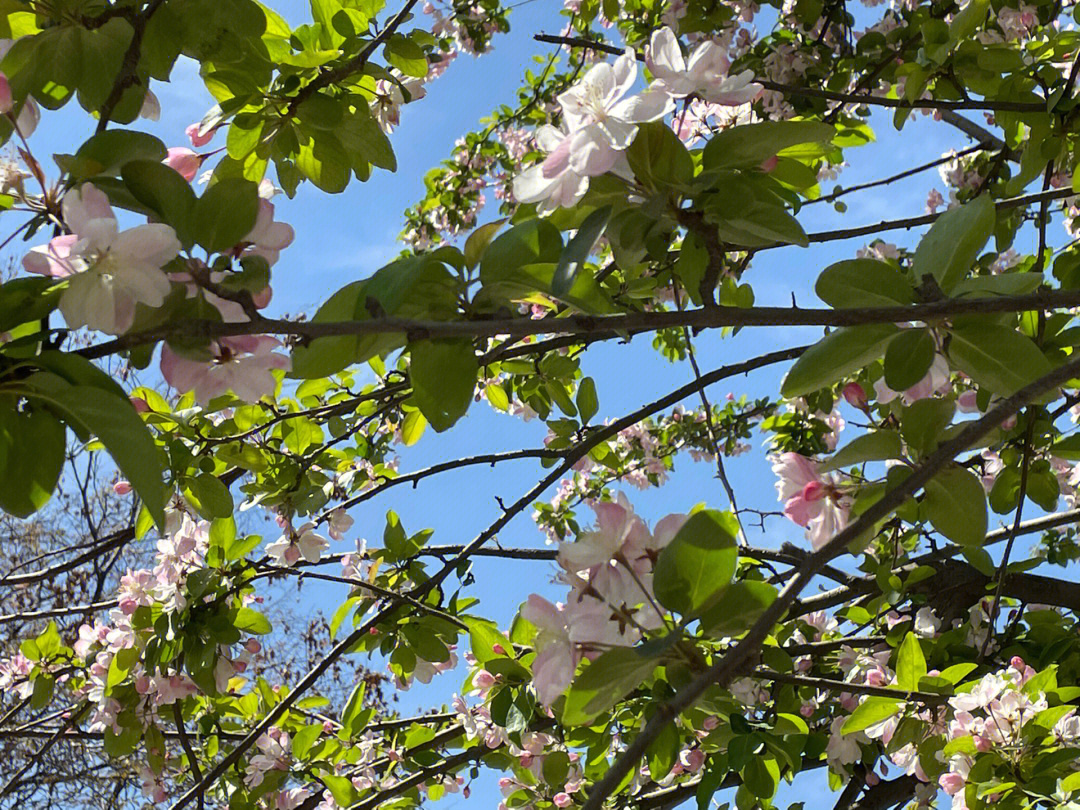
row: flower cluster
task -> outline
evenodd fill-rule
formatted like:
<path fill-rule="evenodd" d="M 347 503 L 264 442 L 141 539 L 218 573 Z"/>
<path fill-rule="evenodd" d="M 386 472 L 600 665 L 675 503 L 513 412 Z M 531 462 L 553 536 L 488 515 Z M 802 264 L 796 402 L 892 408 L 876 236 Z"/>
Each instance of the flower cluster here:
<path fill-rule="evenodd" d="M 549 705 L 567 688 L 580 658 L 594 656 L 609 646 L 631 646 L 649 632 L 664 626 L 651 589 L 652 570 L 659 553 L 673 538 L 686 519 L 685 515 L 675 514 L 662 518 L 652 532 L 621 494 L 616 501 L 592 503 L 597 519 L 596 529 L 581 532 L 575 542 L 561 543 L 558 555 L 562 581 L 571 586 L 566 603 L 553 604 L 537 594 L 530 595 L 520 614 L 538 628 L 533 684 L 542 703 Z"/>
<path fill-rule="evenodd" d="M 544 124 L 536 133 L 537 144 L 547 155 L 544 161 L 520 174 L 514 181 L 513 192 L 517 202 L 538 204 L 538 213 L 546 214 L 561 206 L 571 207 L 584 196 L 591 178 L 611 171 L 628 177 L 629 169 L 623 153 L 635 139 L 639 124 L 659 120 L 675 109 L 675 99 L 699 98 L 710 104 L 741 105 L 752 101 L 761 91 L 750 70 L 731 77 L 730 64 L 720 45 L 710 41 L 700 43 L 687 61 L 672 30 L 666 26 L 653 34 L 646 60 L 655 79 L 645 91 L 634 95 L 629 94 L 637 78 L 637 61 L 631 49 L 616 59 L 614 64 L 600 63 L 591 67 L 580 82 L 558 96 L 562 122 L 561 128 Z"/>

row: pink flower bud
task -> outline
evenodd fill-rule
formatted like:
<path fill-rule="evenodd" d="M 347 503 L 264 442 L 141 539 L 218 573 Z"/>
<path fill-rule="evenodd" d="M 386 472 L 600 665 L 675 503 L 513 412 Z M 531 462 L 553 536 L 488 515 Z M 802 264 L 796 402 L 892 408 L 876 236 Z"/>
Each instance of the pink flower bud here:
<path fill-rule="evenodd" d="M 774 155 L 761 163 L 759 169 L 765 173 L 770 173 L 775 170 L 778 164 L 778 156 Z"/>
<path fill-rule="evenodd" d="M 118 480 L 113 486 L 114 493 L 121 496 L 128 495 L 132 490 L 131 484 L 125 480 Z"/>
<path fill-rule="evenodd" d="M 185 129 L 185 133 L 188 137 L 193 147 L 199 148 L 205 145 L 213 138 L 215 130 L 212 129 L 205 133 L 200 135 L 201 123 L 192 123 Z"/>
<path fill-rule="evenodd" d="M 485 670 L 479 670 L 476 674 L 473 679 L 474 686 L 479 689 L 487 689 L 494 685 L 496 681 L 495 677 L 489 672 Z"/>
<path fill-rule="evenodd" d="M 462 791 L 462 794 L 465 799 L 469 798 L 471 794 L 471 789 L 467 786 L 465 786 Z"/>
<path fill-rule="evenodd" d="M 0 71 L 0 113 L 7 114 L 11 112 L 13 108 L 13 99 L 10 84 L 6 76 Z"/>
<path fill-rule="evenodd" d="M 842 390 L 842 396 L 848 404 L 860 410 L 864 410 L 867 406 L 868 400 L 866 393 L 862 386 L 857 383 L 851 382 L 844 386 Z"/>
<path fill-rule="evenodd" d="M 150 408 L 147 402 L 143 399 L 139 397 L 131 397 L 130 402 L 137 413 L 145 413 L 150 411 Z"/>
<path fill-rule="evenodd" d="M 261 650 L 261 644 L 256 638 L 251 638 L 246 642 L 244 646 L 247 651 L 252 654 L 258 654 Z"/>
<path fill-rule="evenodd" d="M 186 180 L 190 182 L 195 178 L 203 161 L 203 157 L 191 150 L 183 147 L 174 147 L 168 149 L 167 157 L 164 163 L 175 170 Z"/>
<path fill-rule="evenodd" d="M 492 648 L 494 652 L 500 655 L 507 655 L 506 651 L 501 644 L 495 643 Z"/>
<path fill-rule="evenodd" d="M 572 798 L 565 792 L 560 792 L 553 797 L 553 803 L 560 808 L 565 808 L 571 805 L 573 802 Z"/>

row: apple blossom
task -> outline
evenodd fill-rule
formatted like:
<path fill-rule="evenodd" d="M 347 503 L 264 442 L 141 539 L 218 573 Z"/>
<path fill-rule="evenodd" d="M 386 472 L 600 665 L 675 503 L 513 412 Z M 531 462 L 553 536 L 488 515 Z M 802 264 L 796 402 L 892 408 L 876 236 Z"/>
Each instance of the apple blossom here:
<path fill-rule="evenodd" d="M 193 147 L 199 148 L 207 144 L 213 139 L 216 127 L 211 127 L 203 133 L 200 121 L 187 126 L 185 132 Z"/>
<path fill-rule="evenodd" d="M 190 182 L 194 180 L 203 162 L 205 157 L 185 147 L 170 147 L 168 151 L 168 156 L 163 162 L 176 171 L 186 180 Z"/>
<path fill-rule="evenodd" d="M 294 565 L 301 557 L 309 562 L 314 563 L 320 560 L 322 552 L 329 548 L 329 543 L 321 536 L 315 533 L 315 523 L 304 523 L 298 530 L 288 530 L 276 541 L 267 546 L 266 551 L 275 561 L 278 566 L 287 567 Z"/>
<path fill-rule="evenodd" d="M 753 81 L 753 72 L 747 69 L 735 76 L 729 75 L 730 63 L 721 45 L 711 40 L 704 40 L 697 45 L 688 60 L 684 58 L 674 32 L 666 26 L 653 32 L 647 54 L 647 63 L 656 80 L 651 87 L 660 90 L 674 98 L 682 98 L 692 95 L 700 96 L 708 102 L 729 105 L 738 105 L 753 101 L 761 94 L 763 87 Z"/>
<path fill-rule="evenodd" d="M 778 500 L 784 503 L 784 514 L 795 523 L 807 529 L 807 537 L 815 550 L 821 548 L 839 531 L 847 525 L 852 499 L 840 488 L 832 475 L 819 473 L 817 462 L 792 452 L 772 456 L 772 468 L 777 477 Z"/>
<path fill-rule="evenodd" d="M 549 706 L 564 692 L 571 682 L 579 657 L 571 642 L 565 614 L 561 608 L 536 594 L 531 594 L 521 609 L 521 617 L 537 626 L 538 632 L 535 644 L 538 653 L 533 664 L 533 684 L 540 702 Z"/>
<path fill-rule="evenodd" d="M 291 366 L 290 357 L 274 352 L 282 343 L 268 336 L 250 335 L 221 338 L 209 344 L 209 362 L 182 356 L 167 345 L 162 347 L 161 372 L 168 383 L 178 390 L 194 392 L 197 401 L 204 404 L 230 390 L 241 400 L 254 402 L 274 392 L 277 385 L 272 370 L 286 370 Z"/>
<path fill-rule="evenodd" d="M 65 223 L 73 233 L 53 238 L 47 246 L 33 248 L 23 259 L 25 270 L 66 280 L 68 286 L 61 296 L 59 306 L 70 328 L 86 327 L 112 334 L 121 334 L 132 325 L 136 303 L 158 308 L 170 290 L 170 283 L 161 268 L 178 254 L 181 246 L 172 228 L 166 224 L 152 223 L 121 231 L 106 195 L 88 182 L 64 195 L 62 207 Z"/>

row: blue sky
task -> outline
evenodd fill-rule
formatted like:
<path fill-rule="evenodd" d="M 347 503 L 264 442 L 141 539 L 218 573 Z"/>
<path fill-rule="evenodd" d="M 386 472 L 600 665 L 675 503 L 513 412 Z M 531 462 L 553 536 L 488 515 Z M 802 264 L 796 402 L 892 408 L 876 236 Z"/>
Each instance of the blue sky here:
<path fill-rule="evenodd" d="M 294 225 L 298 237 L 274 269 L 273 314 L 310 312 L 334 290 L 379 268 L 400 251 L 401 212 L 421 197 L 425 172 L 450 153 L 454 140 L 471 129 L 498 103 L 512 100 L 522 75 L 538 51 L 530 36 L 538 31 L 559 32 L 563 23 L 554 0 L 533 0 L 512 11 L 512 33 L 495 40 L 494 52 L 480 59 L 462 56 L 428 90 L 427 98 L 406 107 L 392 139 L 400 168 L 396 174 L 377 171 L 368 183 L 353 183 L 343 195 L 329 196 L 303 185 L 296 199 L 277 198 L 277 217 Z M 499 515 L 495 495 L 510 502 L 529 488 L 542 473 L 537 463 L 524 460 L 493 469 L 475 468 L 427 480 L 414 490 L 402 486 L 358 508 L 349 540 L 332 550 L 346 551 L 355 535 L 379 542 L 386 509 L 399 511 L 408 530 L 435 528 L 434 543 L 467 543 Z M 629 346 L 601 345 L 589 351 L 582 368 L 597 381 L 601 405 L 598 418 L 617 417 L 693 379 L 688 364 L 668 364 L 651 349 L 649 336 L 638 336 Z M 839 178 L 846 187 L 937 158 L 945 149 L 968 146 L 968 139 L 946 124 L 915 116 L 900 137 L 893 129 L 890 115 L 874 119 L 878 143 L 848 152 L 849 166 Z M 482 402 L 453 430 L 442 436 L 426 435 L 418 446 L 401 450 L 401 470 L 412 470 L 439 460 L 480 452 L 539 446 L 547 430 L 537 421 L 526 423 L 494 412 Z M 793 292 L 801 305 L 814 305 L 813 283 L 820 270 L 831 262 L 852 257 L 863 240 L 765 252 L 755 260 L 749 276 L 760 304 L 789 304 Z M 808 232 L 922 213 L 927 189 L 941 184 L 935 170 L 894 185 L 884 192 L 872 191 L 847 198 L 849 209 L 843 216 L 827 205 L 811 206 L 800 218 Z M 505 624 L 532 590 L 557 598 L 562 594 L 550 582 L 553 569 L 546 563 L 480 560 L 474 564 L 482 612 Z M 727 503 L 712 466 L 681 459 L 670 485 L 658 491 L 626 491 L 638 511 L 651 521 L 701 502 L 723 509 Z M 145 127 L 171 145 L 188 145 L 182 131 L 212 104 L 190 61 L 179 62 L 172 83 L 153 85 L 162 105 L 162 121 Z M 820 329 L 766 329 L 722 340 L 717 332 L 702 335 L 697 343 L 703 370 L 813 339 Z M 728 461 L 728 470 L 743 506 L 775 509 L 774 480 L 758 440 L 753 452 Z M 93 126 L 79 110 L 48 114 L 30 143 L 43 163 L 51 152 L 71 152 Z M 766 371 L 716 387 L 710 393 L 715 403 L 726 394 L 775 395 L 780 371 Z M 425 689 L 416 689 L 402 696 L 403 711 L 445 701 L 461 686 L 459 678 L 451 673 Z M 527 513 L 514 520 L 498 538 L 503 546 L 539 546 L 543 541 Z M 750 530 L 750 542 L 774 547 L 786 540 L 802 544 L 802 531 L 785 521 L 772 519 L 766 535 Z M 315 608 L 340 597 L 337 588 L 307 583 L 303 603 Z M 294 1 L 270 3 L 294 24 L 303 21 L 307 4 Z M 473 806 L 498 802 L 488 780 L 486 788 L 475 791 Z M 899 232 L 886 237 L 912 247 L 918 234 Z M 7 253 L 17 260 L 24 246 L 17 242 Z M 449 807 L 462 799 L 451 796 L 442 806 Z M 798 800 L 789 790 L 780 800 Z M 223 145 L 220 135 L 208 148 Z"/>

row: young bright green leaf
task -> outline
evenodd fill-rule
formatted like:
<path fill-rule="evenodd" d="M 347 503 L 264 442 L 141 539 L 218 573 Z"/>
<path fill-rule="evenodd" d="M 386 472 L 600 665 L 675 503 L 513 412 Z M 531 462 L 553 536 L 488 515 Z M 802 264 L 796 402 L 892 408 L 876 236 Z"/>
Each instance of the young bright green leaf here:
<path fill-rule="evenodd" d="M 714 510 L 703 510 L 692 514 L 660 554 L 655 566 L 653 583 L 655 596 L 661 605 L 687 618 L 697 617 L 714 604 L 731 582 L 737 561 L 737 545 L 735 537 L 729 531 L 722 514 Z"/>
<path fill-rule="evenodd" d="M 784 397 L 791 398 L 804 395 L 834 384 L 846 376 L 862 368 L 883 353 L 888 343 L 899 331 L 895 325 L 889 323 L 861 325 L 834 330 L 807 350 L 794 364 L 784 379 L 781 390 Z"/>
<path fill-rule="evenodd" d="M 236 615 L 233 624 L 237 630 L 244 632 L 255 634 L 266 634 L 272 631 L 272 626 L 268 619 L 260 613 L 248 607 L 242 607 L 237 609 Z"/>
<path fill-rule="evenodd" d="M 903 701 L 898 698 L 892 698 L 881 696 L 870 696 L 857 707 L 846 719 L 841 729 L 841 733 L 848 734 L 858 732 L 877 724 L 893 716 L 901 711 L 903 707 Z"/>
<path fill-rule="evenodd" d="M 926 486 L 925 505 L 927 516 L 934 528 L 947 538 L 962 546 L 978 546 L 984 542 L 988 523 L 985 489 L 974 474 L 959 466 L 952 466 L 937 474 Z"/>
<path fill-rule="evenodd" d="M 918 637 L 913 633 L 909 632 L 898 650 L 895 671 L 899 688 L 908 691 L 917 691 L 919 687 L 919 680 L 927 674 L 927 666 Z"/>

